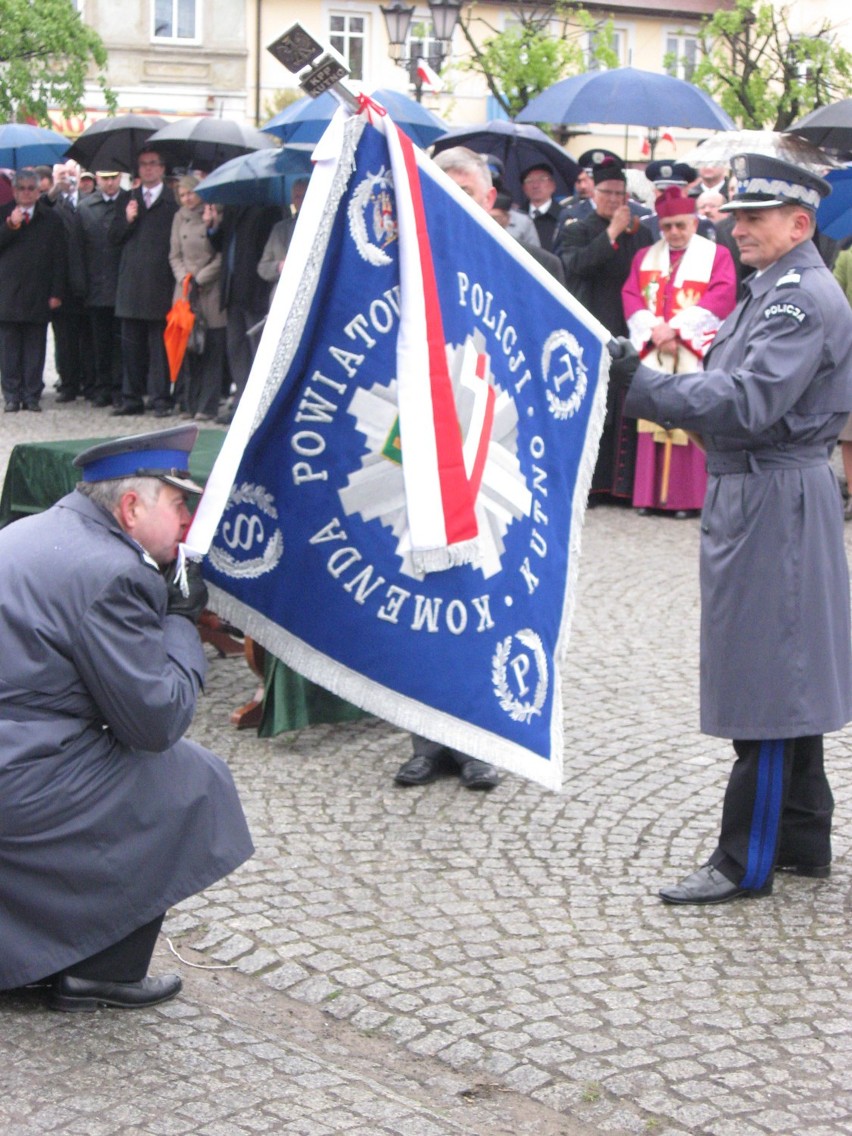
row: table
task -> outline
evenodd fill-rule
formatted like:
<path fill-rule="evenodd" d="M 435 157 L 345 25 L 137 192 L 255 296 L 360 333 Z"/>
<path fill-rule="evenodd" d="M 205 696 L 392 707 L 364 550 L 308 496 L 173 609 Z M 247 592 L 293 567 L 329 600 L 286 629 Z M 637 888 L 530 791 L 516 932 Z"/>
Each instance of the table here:
<path fill-rule="evenodd" d="M 250 700 L 231 714 L 230 719 L 237 728 L 260 727 L 263 737 L 315 723 L 344 721 L 363 716 L 364 712 L 309 681 L 246 637 L 243 643 L 237 640 L 242 633 L 222 623 L 214 613 L 205 611 L 199 622 L 199 632 L 203 641 L 210 643 L 222 655 L 245 655 L 250 667 L 261 680 L 261 686 Z M 80 479 L 80 471 L 73 466 L 73 458 L 90 447 L 112 439 L 102 437 L 46 442 L 20 443 L 12 449 L 0 499 L 0 528 L 16 520 L 45 510 L 74 488 Z M 200 430 L 189 460 L 190 475 L 202 486 L 206 483 L 225 437 L 224 430 Z"/>

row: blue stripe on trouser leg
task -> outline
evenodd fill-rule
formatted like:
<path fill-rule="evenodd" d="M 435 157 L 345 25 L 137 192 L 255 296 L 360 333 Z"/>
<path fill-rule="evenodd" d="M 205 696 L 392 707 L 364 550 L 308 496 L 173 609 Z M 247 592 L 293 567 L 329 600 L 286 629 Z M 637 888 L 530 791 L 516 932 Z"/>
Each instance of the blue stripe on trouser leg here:
<path fill-rule="evenodd" d="M 783 739 L 761 741 L 758 758 L 758 770 L 756 791 L 749 837 L 748 860 L 745 874 L 740 882 L 740 887 L 752 889 L 761 888 L 766 884 L 773 867 L 782 803 L 785 744 Z"/>

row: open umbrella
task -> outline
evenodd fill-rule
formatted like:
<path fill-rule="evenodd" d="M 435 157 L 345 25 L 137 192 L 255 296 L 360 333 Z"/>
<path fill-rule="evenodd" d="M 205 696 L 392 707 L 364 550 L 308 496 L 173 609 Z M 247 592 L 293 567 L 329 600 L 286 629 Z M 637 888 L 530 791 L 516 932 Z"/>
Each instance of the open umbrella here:
<path fill-rule="evenodd" d="M 212 169 L 233 158 L 249 152 L 271 148 L 276 144 L 270 137 L 248 124 L 236 120 L 203 116 L 186 117 L 163 126 L 149 140 L 170 164 L 196 165 Z"/>
<path fill-rule="evenodd" d="M 829 237 L 839 240 L 852 235 L 852 167 L 830 171 L 825 177 L 832 187 L 832 193 L 820 203 L 816 216 L 819 231 Z"/>
<path fill-rule="evenodd" d="M 536 162 L 546 162 L 553 168 L 559 196 L 567 195 L 572 192 L 579 166 L 563 149 L 536 126 L 495 119 L 479 127 L 463 127 L 452 129 L 433 143 L 433 152 L 437 153 L 454 146 L 464 146 L 481 154 L 491 154 L 500 159 L 503 166 L 503 183 L 515 201 L 523 201 L 521 178 L 523 171 Z"/>
<path fill-rule="evenodd" d="M 852 98 L 847 98 L 817 109 L 804 116 L 790 127 L 790 132 L 803 136 L 817 145 L 843 151 L 852 150 Z"/>
<path fill-rule="evenodd" d="M 557 82 L 533 99 L 516 118 L 521 122 L 542 122 L 555 124 L 600 123 L 644 126 L 651 129 L 667 126 L 691 127 L 718 130 L 734 129 L 734 122 L 705 92 L 685 81 L 669 75 L 627 67 L 586 73 Z"/>
<path fill-rule="evenodd" d="M 776 157 L 816 172 L 838 166 L 837 162 L 818 146 L 797 134 L 764 130 L 734 130 L 723 131 L 701 143 L 678 159 L 690 165 L 726 163 L 736 154 L 753 153 Z"/>
<path fill-rule="evenodd" d="M 165 119 L 155 115 L 125 114 L 98 120 L 82 132 L 67 152 L 66 156 L 77 161 L 90 171 L 106 170 L 135 171 L 138 153 L 153 133 L 165 124 Z"/>
<path fill-rule="evenodd" d="M 59 161 L 68 149 L 68 139 L 52 130 L 26 124 L 11 123 L 0 125 L 0 167 L 14 170 L 41 164 L 51 165 Z"/>
<path fill-rule="evenodd" d="M 313 144 L 305 144 L 304 147 L 293 146 L 253 152 L 233 159 L 220 166 L 197 186 L 196 191 L 204 200 L 220 204 L 241 205 L 283 205 L 288 203 L 288 178 L 310 175 L 312 169 L 311 158 Z"/>
<path fill-rule="evenodd" d="M 329 91 L 314 99 L 308 97 L 296 101 L 265 124 L 262 130 L 288 142 L 297 143 L 318 142 L 340 104 Z M 389 89 L 380 88 L 373 91 L 370 97 L 386 108 L 395 123 L 420 147 L 426 148 L 447 131 L 447 124 L 427 108 L 405 95 Z"/>

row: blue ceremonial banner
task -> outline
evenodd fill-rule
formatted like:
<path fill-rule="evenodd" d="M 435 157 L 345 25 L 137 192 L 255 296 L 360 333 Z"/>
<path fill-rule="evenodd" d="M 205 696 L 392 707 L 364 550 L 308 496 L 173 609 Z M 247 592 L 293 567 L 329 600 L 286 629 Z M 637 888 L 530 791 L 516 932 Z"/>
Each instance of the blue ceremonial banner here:
<path fill-rule="evenodd" d="M 340 112 L 315 155 L 317 163 L 248 385 L 186 542 L 189 555 L 204 555 L 213 608 L 305 676 L 388 721 L 557 789 L 562 782 L 562 726 L 559 665 L 567 640 L 577 578 L 582 520 L 603 421 L 610 335 L 443 173 L 399 135 L 387 116 Z"/>

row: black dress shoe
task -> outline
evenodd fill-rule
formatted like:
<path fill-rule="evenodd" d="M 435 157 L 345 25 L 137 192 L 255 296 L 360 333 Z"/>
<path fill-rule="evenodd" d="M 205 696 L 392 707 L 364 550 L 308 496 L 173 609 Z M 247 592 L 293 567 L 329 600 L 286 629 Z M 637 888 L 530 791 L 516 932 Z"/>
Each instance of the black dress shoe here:
<path fill-rule="evenodd" d="M 831 873 L 831 864 L 818 865 L 814 865 L 799 863 L 778 863 L 775 870 L 788 874 L 796 875 L 802 877 L 824 879 L 830 877 Z"/>
<path fill-rule="evenodd" d="M 30 412 L 41 412 L 42 408 L 38 402 L 29 402 L 24 404 L 24 410 Z"/>
<path fill-rule="evenodd" d="M 178 994 L 182 987 L 180 976 L 170 974 L 159 977 L 148 976 L 139 981 L 127 983 L 118 982 L 96 981 L 65 975 L 58 978 L 48 996 L 48 1003 L 51 1009 L 69 1012 L 91 1012 L 101 1007 L 112 1007 L 125 1009 L 146 1008 L 169 1000 Z"/>
<path fill-rule="evenodd" d="M 443 753 L 439 752 L 432 755 L 414 755 L 401 766 L 394 777 L 395 783 L 405 786 L 422 785 L 432 782 L 449 770 Z"/>
<path fill-rule="evenodd" d="M 172 408 L 168 407 L 159 407 L 153 410 L 153 416 L 156 418 L 163 418 L 172 416 L 173 412 Z"/>
<path fill-rule="evenodd" d="M 670 904 L 690 904 L 701 905 L 723 903 L 739 898 L 759 897 L 772 894 L 772 883 L 756 889 L 743 888 L 729 880 L 714 867 L 708 864 L 699 869 L 680 883 L 670 888 L 660 890 L 659 894 L 663 901 Z"/>
<path fill-rule="evenodd" d="M 75 401 L 78 395 L 64 389 L 56 396 L 55 403 L 67 403 Z"/>
<path fill-rule="evenodd" d="M 144 414 L 144 408 L 140 406 L 121 405 L 112 410 L 112 416 L 132 416 Z"/>
<path fill-rule="evenodd" d="M 20 410 L 20 403 L 13 401 L 7 401 L 4 406 L 4 412 L 8 413 L 19 412 Z"/>
<path fill-rule="evenodd" d="M 92 406 L 96 408 L 105 408 L 112 405 L 112 399 L 106 395 L 96 395 L 92 400 Z"/>
<path fill-rule="evenodd" d="M 460 781 L 464 787 L 474 790 L 489 790 L 497 786 L 500 782 L 500 776 L 496 768 L 490 764 L 475 758 L 468 758 L 460 764 L 459 771 Z"/>

